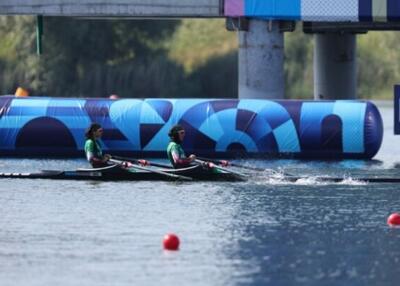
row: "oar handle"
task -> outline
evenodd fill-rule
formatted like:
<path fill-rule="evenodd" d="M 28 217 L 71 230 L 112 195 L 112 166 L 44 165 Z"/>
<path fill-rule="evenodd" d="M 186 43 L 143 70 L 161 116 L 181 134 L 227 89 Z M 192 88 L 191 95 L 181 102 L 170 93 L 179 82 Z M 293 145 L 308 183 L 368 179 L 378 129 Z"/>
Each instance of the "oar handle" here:
<path fill-rule="evenodd" d="M 149 172 L 158 174 L 172 178 L 190 181 L 193 179 L 190 177 L 174 174 L 168 173 L 163 171 L 151 169 L 150 168 L 142 167 L 137 165 L 133 165 L 129 167 L 131 168 L 147 171 Z M 118 160 L 114 159 L 110 159 L 109 161 L 116 164 L 122 165 L 125 162 Z"/>

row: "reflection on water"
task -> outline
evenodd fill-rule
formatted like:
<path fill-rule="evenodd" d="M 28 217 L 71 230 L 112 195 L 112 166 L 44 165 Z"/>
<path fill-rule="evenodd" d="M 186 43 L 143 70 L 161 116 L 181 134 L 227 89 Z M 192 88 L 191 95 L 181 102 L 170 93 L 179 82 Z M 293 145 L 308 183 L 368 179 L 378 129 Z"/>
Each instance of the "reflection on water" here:
<path fill-rule="evenodd" d="M 255 174 L 246 183 L 101 182 L 1 179 L 0 184 L 0 278 L 2 286 L 17 285 L 272 285 L 397 285 L 400 277 L 399 265 L 400 255 L 399 245 L 400 229 L 386 227 L 386 219 L 391 212 L 400 211 L 399 185 L 393 184 L 369 184 L 353 181 L 356 176 L 400 176 L 400 168 L 396 167 L 400 159 L 395 156 L 398 138 L 392 135 L 392 110 L 386 106 L 382 111 L 385 123 L 385 136 L 381 151 L 373 161 L 327 161 L 265 160 L 237 161 L 239 163 L 276 170 Z M 1 171 L 26 172 L 43 169 L 73 169 L 87 165 L 84 160 L 35 160 L 2 158 L 0 162 Z M 181 249 L 177 252 L 162 251 L 162 236 L 169 232 L 176 232 L 181 238 Z M 344 176 L 347 180 L 337 184 L 320 182 L 314 178 L 319 175 Z M 284 180 L 287 174 L 299 175 L 307 177 L 293 184 Z"/>

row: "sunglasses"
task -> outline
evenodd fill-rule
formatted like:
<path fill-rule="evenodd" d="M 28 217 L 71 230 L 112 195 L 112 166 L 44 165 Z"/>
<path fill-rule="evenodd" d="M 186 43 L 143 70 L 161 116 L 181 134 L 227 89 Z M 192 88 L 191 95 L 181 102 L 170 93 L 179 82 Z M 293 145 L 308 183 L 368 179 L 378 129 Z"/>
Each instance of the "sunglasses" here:
<path fill-rule="evenodd" d="M 178 132 L 179 135 L 184 134 L 185 134 L 185 131 L 183 130 Z"/>

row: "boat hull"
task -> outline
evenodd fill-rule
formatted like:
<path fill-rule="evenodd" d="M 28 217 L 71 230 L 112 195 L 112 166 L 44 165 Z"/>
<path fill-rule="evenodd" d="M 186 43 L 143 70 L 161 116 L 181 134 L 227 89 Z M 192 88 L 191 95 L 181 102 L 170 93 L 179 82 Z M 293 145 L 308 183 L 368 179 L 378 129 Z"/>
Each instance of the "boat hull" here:
<path fill-rule="evenodd" d="M 177 181 L 182 180 L 178 177 L 172 177 L 165 175 L 148 171 L 139 171 L 133 172 L 118 168 L 106 170 L 96 169 L 91 170 L 89 169 L 72 171 L 50 170 L 44 170 L 40 172 L 30 173 L 0 173 L 0 178 L 32 179 L 42 179 L 65 180 L 82 180 L 105 181 Z M 158 169 L 165 173 L 192 178 L 193 181 L 244 181 L 246 179 L 232 173 L 217 173 L 212 170 L 205 169 L 200 166 L 192 166 L 192 167 L 181 169 Z"/>

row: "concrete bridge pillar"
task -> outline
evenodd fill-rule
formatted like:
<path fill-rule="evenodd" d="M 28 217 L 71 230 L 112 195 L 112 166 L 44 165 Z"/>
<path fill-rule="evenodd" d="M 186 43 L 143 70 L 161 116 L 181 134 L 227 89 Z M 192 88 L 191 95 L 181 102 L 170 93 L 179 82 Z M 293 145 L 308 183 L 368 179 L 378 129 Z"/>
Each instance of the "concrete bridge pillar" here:
<path fill-rule="evenodd" d="M 284 33 L 279 30 L 279 22 L 272 21 L 258 20 L 250 19 L 248 23 L 247 31 L 239 30 L 239 98 L 244 99 L 283 99 L 285 91 L 284 70 Z"/>
<path fill-rule="evenodd" d="M 348 33 L 323 33 L 319 34 L 315 34 L 314 57 L 314 99 L 354 99 L 357 95 L 357 80 L 356 47 L 356 34 Z"/>

